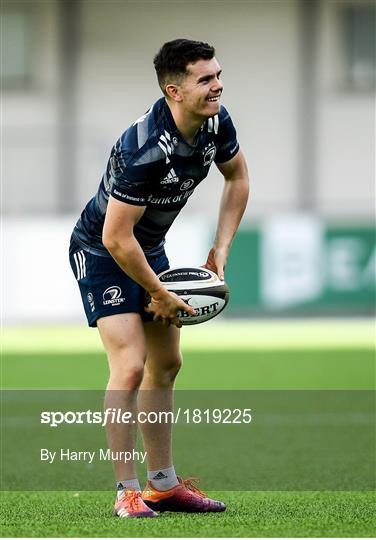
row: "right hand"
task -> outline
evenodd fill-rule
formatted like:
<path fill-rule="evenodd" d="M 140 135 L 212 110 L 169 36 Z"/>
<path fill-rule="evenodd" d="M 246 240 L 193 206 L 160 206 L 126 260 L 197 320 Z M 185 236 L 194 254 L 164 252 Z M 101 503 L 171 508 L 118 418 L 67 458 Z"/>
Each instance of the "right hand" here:
<path fill-rule="evenodd" d="M 153 321 L 161 321 L 166 326 L 173 324 L 179 328 L 183 325 L 176 316 L 181 309 L 191 315 L 195 315 L 195 309 L 184 302 L 179 296 L 163 287 L 159 289 L 149 293 L 151 297 L 151 301 L 148 307 L 145 307 L 145 312 L 153 314 Z"/>

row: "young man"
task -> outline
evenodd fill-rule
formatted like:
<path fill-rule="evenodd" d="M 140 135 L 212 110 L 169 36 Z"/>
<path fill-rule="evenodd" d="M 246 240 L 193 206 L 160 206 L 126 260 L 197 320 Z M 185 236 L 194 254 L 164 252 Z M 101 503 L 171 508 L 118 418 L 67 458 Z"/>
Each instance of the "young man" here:
<path fill-rule="evenodd" d="M 181 364 L 177 311 L 183 310 L 194 315 L 193 309 L 163 287 L 157 276 L 169 266 L 164 250 L 164 241 L 166 233 L 196 187 L 208 174 L 211 163 L 215 161 L 225 180 L 215 240 L 205 266 L 214 271 L 223 279 L 225 266 L 230 247 L 246 205 L 248 194 L 248 176 L 245 160 L 237 142 L 235 130 L 229 115 L 220 102 L 223 86 L 220 78 L 221 70 L 213 47 L 205 43 L 178 38 L 163 45 L 154 60 L 158 81 L 164 95 L 120 137 L 114 146 L 97 194 L 87 205 L 73 231 L 70 249 L 71 266 L 79 285 L 89 325 L 97 326 L 108 356 L 110 374 L 104 406 L 129 411 L 137 416 L 137 396 L 139 411 L 171 411 L 173 404 L 173 384 Z M 148 482 L 146 490 L 141 493 L 134 462 L 113 460 L 118 492 L 114 510 L 119 517 L 155 517 L 157 511 L 216 512 L 225 510 L 225 504 L 208 498 L 189 481 L 177 477 L 173 465 L 171 446 L 171 424 L 141 423 L 140 427 L 147 456 Z M 110 424 L 106 425 L 109 447 L 114 452 L 133 451 L 136 441 L 137 423 L 132 424 Z M 146 308 L 146 292 L 151 299 Z"/>

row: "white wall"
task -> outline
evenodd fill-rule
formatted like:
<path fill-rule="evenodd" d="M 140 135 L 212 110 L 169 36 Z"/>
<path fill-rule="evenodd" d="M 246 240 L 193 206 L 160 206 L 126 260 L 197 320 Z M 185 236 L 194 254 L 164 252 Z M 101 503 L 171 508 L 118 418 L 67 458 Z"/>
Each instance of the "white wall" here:
<path fill-rule="evenodd" d="M 317 122 L 317 171 L 319 208 L 323 214 L 332 218 L 356 218 L 365 220 L 374 218 L 375 200 L 375 94 L 368 90 L 357 92 L 348 88 L 345 79 L 345 67 L 346 59 L 344 55 L 341 17 L 344 6 L 352 4 L 347 0 L 336 0 L 338 1 L 321 3 L 319 27 L 317 102 L 318 115 Z M 362 0 L 358 0 L 358 4 L 370 4 Z"/>
<path fill-rule="evenodd" d="M 104 169 L 111 146 L 122 131 L 160 96 L 153 69 L 152 57 L 164 41 L 180 36 L 206 40 L 215 44 L 218 58 L 222 65 L 225 88 L 223 101 L 230 111 L 238 128 L 238 134 L 249 163 L 252 187 L 247 219 L 252 220 L 294 210 L 297 202 L 299 151 L 299 27 L 299 0 L 199 1 L 103 1 L 82 0 L 81 5 L 81 46 L 78 52 L 78 80 L 77 111 L 78 139 L 77 212 L 94 193 Z M 4 90 L 2 159 L 2 177 L 5 184 L 3 209 L 7 214 L 23 216 L 26 212 L 53 213 L 57 206 L 58 141 L 57 134 L 59 77 L 58 39 L 59 22 L 57 0 L 47 2 L 33 0 L 31 24 L 34 38 L 30 45 L 34 79 L 28 88 Z M 319 211 L 324 217 L 370 219 L 373 215 L 374 136 L 373 127 L 373 95 L 345 93 L 338 83 L 343 61 L 337 13 L 344 0 L 320 2 L 317 97 L 317 171 Z M 209 178 L 201 185 L 185 210 L 186 214 L 199 215 L 215 219 L 221 189 L 218 185 L 220 177 L 214 168 Z M 14 8 L 25 4 L 15 0 L 9 4 Z"/>
<path fill-rule="evenodd" d="M 9 213 L 22 216 L 25 211 L 40 212 L 53 211 L 56 203 L 57 189 L 56 182 L 57 160 L 57 91 L 59 82 L 57 57 L 58 49 L 57 39 L 58 27 L 56 2 L 20 2 L 16 0 L 2 5 L 2 10 L 9 9 L 16 12 L 26 8 L 30 34 L 29 55 L 31 66 L 32 80 L 28 82 L 25 88 L 8 88 L 2 81 L 2 99 L 1 178 L 3 189 L 2 209 Z M 9 53 L 5 48 L 2 54 Z"/>

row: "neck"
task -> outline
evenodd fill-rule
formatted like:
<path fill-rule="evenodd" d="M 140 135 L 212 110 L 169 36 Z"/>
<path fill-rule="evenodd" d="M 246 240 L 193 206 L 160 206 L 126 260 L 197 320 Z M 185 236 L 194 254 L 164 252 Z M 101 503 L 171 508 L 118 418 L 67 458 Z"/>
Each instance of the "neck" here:
<path fill-rule="evenodd" d="M 205 121 L 205 118 L 193 115 L 188 112 L 181 109 L 175 102 L 166 101 L 169 107 L 175 123 L 179 131 L 183 137 L 189 144 L 193 144 L 196 135 L 198 131 L 201 127 Z"/>

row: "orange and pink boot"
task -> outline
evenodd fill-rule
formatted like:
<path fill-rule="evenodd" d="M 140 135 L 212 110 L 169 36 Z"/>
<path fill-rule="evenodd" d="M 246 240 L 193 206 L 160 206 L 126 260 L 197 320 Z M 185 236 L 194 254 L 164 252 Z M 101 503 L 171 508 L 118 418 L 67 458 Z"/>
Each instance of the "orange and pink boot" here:
<path fill-rule="evenodd" d="M 126 489 L 121 497 L 116 499 L 113 513 L 117 516 L 123 518 L 152 518 L 157 517 L 158 514 L 148 507 L 143 500 L 140 492 L 133 489 Z"/>
<path fill-rule="evenodd" d="M 197 488 L 197 478 L 191 478 L 184 480 L 178 476 L 179 484 L 170 490 L 164 491 L 157 491 L 149 481 L 145 489 L 142 493 L 142 497 L 145 504 L 152 510 L 160 512 L 168 511 L 175 512 L 203 513 L 210 512 L 222 512 L 226 510 L 225 504 L 216 500 L 208 498 L 206 494 Z"/>

